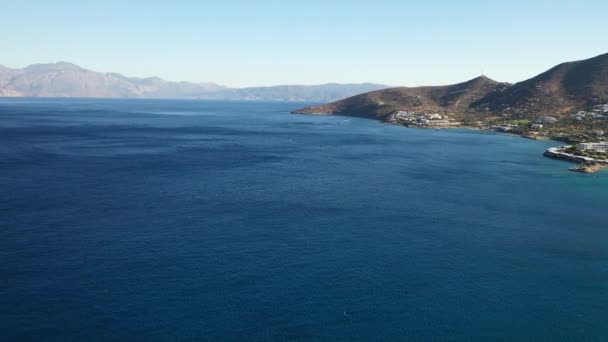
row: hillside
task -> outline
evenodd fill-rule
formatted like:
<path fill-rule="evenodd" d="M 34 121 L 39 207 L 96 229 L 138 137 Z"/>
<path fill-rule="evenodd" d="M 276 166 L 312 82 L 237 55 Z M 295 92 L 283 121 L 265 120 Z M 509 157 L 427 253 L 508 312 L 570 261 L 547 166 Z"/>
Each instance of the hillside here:
<path fill-rule="evenodd" d="M 321 102 L 333 101 L 361 93 L 384 88 L 388 86 L 373 84 L 330 84 L 303 86 L 287 86 L 236 88 L 230 88 L 213 83 L 172 82 L 156 77 L 142 78 L 128 77 L 115 73 L 104 73 L 88 70 L 73 64 L 64 62 L 45 64 L 35 64 L 22 69 L 11 69 L 0 65 L 0 97 L 66 97 L 127 98 L 174 98 L 197 99 L 232 100 L 274 101 L 298 101 Z"/>
<path fill-rule="evenodd" d="M 430 86 L 409 88 L 407 87 L 393 88 L 370 92 L 328 104 L 303 108 L 293 112 L 304 114 L 335 114 L 384 119 L 394 112 L 399 111 L 433 112 L 446 114 L 463 112 L 469 110 L 471 104 L 480 100 L 490 92 L 499 92 L 507 88 L 507 84 L 497 82 L 483 76 L 465 82 L 446 86 Z"/>
<path fill-rule="evenodd" d="M 510 113 L 521 116 L 528 116 L 545 113 L 558 116 L 596 104 L 608 102 L 608 53 L 590 59 L 560 64 L 541 74 L 528 80 L 518 83 L 501 92 L 490 93 L 478 102 L 472 104 L 472 109 L 488 110 L 494 113 Z"/>
<path fill-rule="evenodd" d="M 451 115 L 471 114 L 481 118 L 499 115 L 518 118 L 533 119 L 541 115 L 550 115 L 558 117 L 564 117 L 577 111 L 589 109 L 594 105 L 608 103 L 608 53 L 586 60 L 564 63 L 528 80 L 514 84 L 500 83 L 482 76 L 463 83 L 447 86 L 404 88 L 393 88 L 370 92 L 328 104 L 303 108 L 293 112 L 305 114 L 335 114 L 373 118 L 383 120 L 396 111 L 433 112 Z"/>

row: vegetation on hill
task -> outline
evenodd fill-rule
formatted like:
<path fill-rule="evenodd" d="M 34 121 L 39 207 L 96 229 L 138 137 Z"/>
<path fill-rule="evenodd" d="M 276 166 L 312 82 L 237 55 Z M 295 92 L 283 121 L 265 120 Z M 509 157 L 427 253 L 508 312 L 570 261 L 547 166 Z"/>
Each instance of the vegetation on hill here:
<path fill-rule="evenodd" d="M 445 115 L 468 126 L 483 127 L 505 124 L 515 127 L 514 132 L 525 134 L 534 130 L 542 130 L 546 135 L 567 140 L 578 136 L 603 135 L 603 130 L 608 128 L 608 53 L 587 60 L 564 63 L 528 80 L 514 84 L 500 83 L 483 76 L 456 85 L 407 88 L 407 87 L 385 89 L 371 92 L 323 105 L 307 107 L 294 111 L 294 113 L 311 114 L 335 114 L 370 118 L 387 121 L 391 121 L 391 115 L 401 111 L 435 113 Z"/>

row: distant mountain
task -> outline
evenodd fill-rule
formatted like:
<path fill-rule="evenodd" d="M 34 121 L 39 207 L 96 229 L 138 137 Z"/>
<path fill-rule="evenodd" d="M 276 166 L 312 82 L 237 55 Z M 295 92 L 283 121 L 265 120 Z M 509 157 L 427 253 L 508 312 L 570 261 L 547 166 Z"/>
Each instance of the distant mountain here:
<path fill-rule="evenodd" d="M 0 65 L 0 97 L 85 97 L 108 98 L 173 98 L 231 100 L 288 101 L 298 101 L 321 102 L 332 101 L 372 90 L 387 88 L 387 86 L 374 84 L 330 84 L 307 86 L 292 85 L 288 86 L 258 87 L 235 89 L 212 83 L 171 82 L 157 77 L 143 78 L 128 77 L 115 73 L 101 73 L 85 69 L 73 64 L 64 62 L 48 64 L 35 64 L 22 69 L 11 69 Z"/>
<path fill-rule="evenodd" d="M 343 84 L 329 83 L 331 84 L 313 85 L 285 85 L 265 87 L 255 87 L 236 89 L 226 89 L 201 95 L 200 98 L 209 99 L 251 100 L 278 101 L 322 102 L 333 101 L 358 94 L 380 89 L 389 88 L 385 85 L 368 83 L 356 84 Z"/>
<path fill-rule="evenodd" d="M 456 85 L 407 88 L 392 88 L 369 92 L 328 104 L 303 108 L 293 112 L 307 114 L 337 114 L 373 118 L 382 120 L 388 118 L 390 114 L 399 111 L 433 112 L 456 115 L 473 113 L 487 116 L 499 114 L 527 118 L 548 114 L 562 116 L 577 110 L 588 108 L 594 104 L 608 104 L 608 53 L 587 60 L 565 63 L 559 65 L 531 79 L 514 84 L 500 83 L 483 76 Z"/>
<path fill-rule="evenodd" d="M 169 82 L 156 77 L 148 78 L 132 78 L 114 73 L 101 73 L 84 69 L 76 65 L 64 62 L 49 64 L 35 64 L 22 69 L 11 69 L 4 67 L 0 67 L 0 96 L 31 97 L 82 97 L 123 98 L 146 97 L 152 98 L 193 97 L 205 92 L 220 90 L 226 88 L 213 83 Z"/>

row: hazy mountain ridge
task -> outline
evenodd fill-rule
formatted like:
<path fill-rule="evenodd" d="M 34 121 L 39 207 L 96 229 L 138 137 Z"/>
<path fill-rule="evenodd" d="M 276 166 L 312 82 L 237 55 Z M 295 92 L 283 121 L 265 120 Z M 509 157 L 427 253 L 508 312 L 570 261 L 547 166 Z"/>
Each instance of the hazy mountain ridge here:
<path fill-rule="evenodd" d="M 102 73 L 84 69 L 74 64 L 63 62 L 45 64 L 34 64 L 22 69 L 14 69 L 4 68 L 0 69 L 0 96 L 33 97 L 98 97 L 102 98 L 157 97 L 191 97 L 203 92 L 214 91 L 226 88 L 213 83 L 170 82 L 157 78 L 140 78 L 128 77 L 115 73 Z"/>
<path fill-rule="evenodd" d="M 255 100 L 279 100 L 283 101 L 320 102 L 332 101 L 350 96 L 375 90 L 388 88 L 388 86 L 377 84 L 368 83 L 352 84 L 346 84 L 328 83 L 330 84 L 312 85 L 286 85 L 263 87 L 255 87 L 235 89 L 227 89 L 203 94 L 198 98 L 207 99 Z"/>
<path fill-rule="evenodd" d="M 175 98 L 198 99 L 235 100 L 281 101 L 302 101 L 321 102 L 332 101 L 357 94 L 387 87 L 383 85 L 365 83 L 361 84 L 329 84 L 306 86 L 297 85 L 266 87 L 230 88 L 213 83 L 171 82 L 157 77 L 141 78 L 129 77 L 116 73 L 104 73 L 88 70 L 67 62 L 36 64 L 20 69 L 11 69 L 0 65 L 0 97 L 87 97 L 110 98 Z"/>

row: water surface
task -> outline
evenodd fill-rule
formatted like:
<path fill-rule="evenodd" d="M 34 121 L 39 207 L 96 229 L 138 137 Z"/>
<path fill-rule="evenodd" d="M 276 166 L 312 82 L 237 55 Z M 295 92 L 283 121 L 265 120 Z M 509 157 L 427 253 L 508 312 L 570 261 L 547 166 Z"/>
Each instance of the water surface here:
<path fill-rule="evenodd" d="M 557 143 L 533 141 L 512 136 L 463 130 L 440 131 L 411 129 L 356 118 L 292 115 L 287 112 L 305 104 L 139 100 L 82 100 L 0 99 L 0 339 L 5 340 L 382 340 L 608 340 L 608 172 L 586 175 L 567 172 L 569 164 L 541 157 L 544 149 Z"/>

